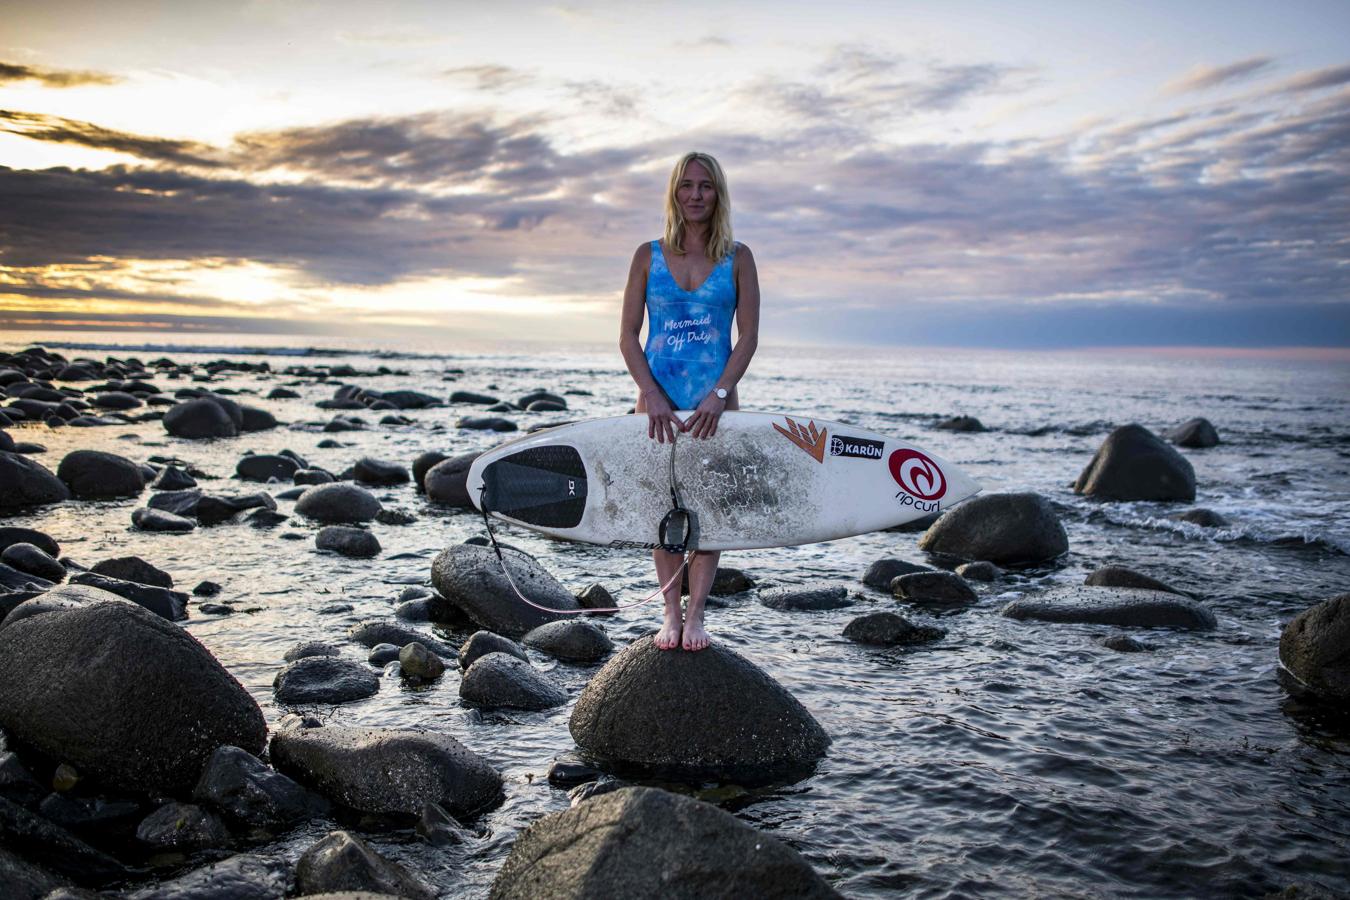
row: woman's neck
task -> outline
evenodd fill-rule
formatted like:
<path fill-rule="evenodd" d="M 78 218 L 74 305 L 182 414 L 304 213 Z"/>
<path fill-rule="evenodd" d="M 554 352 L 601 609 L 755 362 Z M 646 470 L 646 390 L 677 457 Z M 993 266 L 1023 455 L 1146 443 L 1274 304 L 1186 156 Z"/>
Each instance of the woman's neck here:
<path fill-rule="evenodd" d="M 683 240 L 682 245 L 685 252 L 689 253 L 697 251 L 706 252 L 707 244 L 710 234 L 711 228 L 709 224 L 690 224 L 686 223 L 683 230 Z"/>

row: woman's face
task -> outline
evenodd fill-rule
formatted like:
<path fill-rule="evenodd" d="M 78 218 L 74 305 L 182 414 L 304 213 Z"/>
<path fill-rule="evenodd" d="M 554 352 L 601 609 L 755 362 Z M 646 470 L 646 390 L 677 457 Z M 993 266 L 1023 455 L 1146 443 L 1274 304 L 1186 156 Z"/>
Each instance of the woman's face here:
<path fill-rule="evenodd" d="M 717 204 L 717 194 L 711 174 L 705 166 L 697 160 L 692 160 L 686 165 L 683 175 L 676 188 L 676 202 L 686 222 L 697 224 L 703 224 L 711 220 Z"/>

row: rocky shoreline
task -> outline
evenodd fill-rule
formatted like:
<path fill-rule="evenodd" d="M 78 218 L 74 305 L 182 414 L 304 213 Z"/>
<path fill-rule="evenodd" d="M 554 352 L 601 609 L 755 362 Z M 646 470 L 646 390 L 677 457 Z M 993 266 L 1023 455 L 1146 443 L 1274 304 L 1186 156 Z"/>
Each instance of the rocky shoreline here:
<path fill-rule="evenodd" d="M 297 365 L 275 374 L 263 363 L 73 359 L 35 348 L 0 359 L 0 617 L 0 879 L 23 897 L 80 897 L 96 890 L 137 897 L 198 896 L 207 884 L 234 897 L 307 896 L 354 889 L 388 896 L 436 897 L 445 887 L 381 855 L 361 835 L 405 833 L 436 848 L 480 840 L 475 823 L 506 800 L 507 788 L 492 760 L 443 730 L 332 725 L 314 713 L 371 697 L 388 677 L 419 686 L 459 673 L 459 702 L 476 711 L 541 711 L 575 702 L 568 725 L 578 757 L 554 762 L 548 780 L 573 790 L 573 808 L 538 820 L 517 838 L 492 886 L 492 896 L 836 896 L 835 892 L 793 848 L 706 803 L 643 783 L 794 784 L 829 756 L 831 739 L 812 712 L 746 656 L 719 644 L 700 654 L 658 652 L 646 637 L 618 646 L 596 616 L 582 620 L 542 612 L 517 602 L 492 550 L 474 542 L 444 547 L 387 617 L 292 646 L 276 663 L 273 702 L 289 714 L 270 727 L 256 699 L 181 623 L 195 616 L 237 613 L 209 580 L 182 591 L 174 575 L 137 556 L 78 561 L 61 551 L 68 537 L 28 527 L 26 514 L 52 505 L 117 504 L 130 527 L 160 540 L 221 525 L 271 530 L 294 518 L 314 529 L 313 548 L 360 564 L 385 552 L 376 530 L 409 527 L 417 518 L 377 497 L 380 489 L 411 484 L 433 504 L 467 509 L 464 481 L 475 454 L 429 449 L 406 461 L 363 456 L 341 471 L 324 469 L 289 449 L 258 453 L 241 442 L 285 427 L 268 405 L 331 384 L 328 420 L 290 425 L 330 433 L 406 424 L 398 412 L 474 405 L 497 415 L 458 417 L 458 429 L 515 431 L 512 412 L 568 412 L 565 395 L 540 389 L 510 401 L 478 392 L 379 391 L 349 382 L 393 373 Z M 888 593 L 895 609 L 852 616 L 840 637 L 871 647 L 919 648 L 943 639 L 945 629 L 910 619 L 961 615 L 1019 568 L 1055 565 L 1071 548 L 1053 501 L 1033 492 L 979 495 L 933 522 L 917 541 L 932 565 L 880 558 L 858 577 L 855 589 Z M 1102 646 L 1116 652 L 1149 652 L 1145 629 L 1208 631 L 1221 625 L 1204 601 L 1127 567 L 1107 566 L 1091 573 L 1084 584 L 1006 602 L 997 614 L 1026 623 L 1088 623 L 1110 627 Z M 1135 424 L 1112 431 L 1073 485 L 1074 492 L 1109 502 L 1196 500 L 1196 473 L 1177 447 L 1204 448 L 1220 440 L 1212 424 L 1195 419 L 1162 438 Z M 1350 594 L 1317 603 L 1288 624 L 1272 657 L 1290 694 L 1340 710 L 1350 697 Z M 211 484 L 223 476 L 166 454 L 134 458 L 102 450 L 73 449 L 52 469 L 37 462 L 43 430 L 157 424 L 176 442 L 241 441 L 229 490 Z M 742 572 L 724 570 L 715 592 L 747 596 L 776 611 L 805 616 L 854 605 L 856 592 L 835 585 L 756 587 Z M 611 603 L 602 584 L 573 593 L 530 553 L 508 548 L 504 559 L 520 589 L 545 606 L 571 610 Z M 237 372 L 286 380 L 254 404 L 235 401 L 220 384 Z M 584 690 L 575 695 L 532 661 L 530 651 L 589 672 Z M 269 851 L 298 827 L 324 832 L 294 860 Z M 438 639 L 428 622 L 474 632 L 460 647 Z M 979 433 L 979 421 L 953 421 L 948 430 Z M 696 696 L 681 688 L 695 680 L 710 687 Z"/>

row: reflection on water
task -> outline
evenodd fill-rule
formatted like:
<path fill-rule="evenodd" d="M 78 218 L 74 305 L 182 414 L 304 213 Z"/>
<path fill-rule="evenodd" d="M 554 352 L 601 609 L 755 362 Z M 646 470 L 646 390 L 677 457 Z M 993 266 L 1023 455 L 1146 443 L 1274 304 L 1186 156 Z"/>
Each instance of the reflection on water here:
<path fill-rule="evenodd" d="M 922 562 L 914 533 L 880 533 L 821 545 L 729 554 L 724 563 L 746 569 L 761 585 L 838 584 L 858 593 L 855 608 L 815 613 L 775 612 L 744 596 L 709 614 L 714 636 L 763 667 L 813 711 L 835 742 L 814 775 L 791 786 L 712 792 L 741 817 L 789 842 L 849 896 L 1260 896 L 1300 880 L 1348 892 L 1346 808 L 1350 808 L 1350 728 L 1286 698 L 1273 673 L 1280 625 L 1318 599 L 1344 591 L 1350 571 L 1350 458 L 1347 369 L 1328 364 L 1207 360 L 1200 366 L 1181 361 L 1067 355 L 765 351 L 742 387 L 746 407 L 810 413 L 911 439 L 958 463 L 991 490 L 1036 490 L 1051 498 L 1066 523 L 1072 550 L 1060 567 L 1024 571 L 982 586 L 976 607 L 941 619 L 947 638 L 914 651 L 854 646 L 839 635 L 851 617 L 896 604 L 858 580 L 869 562 L 884 555 Z M 313 550 L 314 527 L 296 518 L 271 531 L 231 524 L 173 537 L 129 530 L 130 503 L 69 503 L 23 519 L 58 538 L 65 554 L 84 564 L 134 553 L 171 572 L 185 590 L 204 578 L 221 583 L 234 616 L 195 616 L 187 625 L 253 693 L 272 723 L 285 712 L 272 703 L 271 683 L 289 646 L 312 638 L 338 642 L 353 659 L 365 651 L 342 640 L 355 621 L 388 617 L 403 586 L 426 582 L 435 553 L 482 531 L 477 516 L 435 508 L 404 486 L 375 491 L 384 504 L 415 513 L 413 526 L 374 526 L 385 552 L 372 561 L 345 560 Z M 543 776 L 553 757 L 574 747 L 566 726 L 571 706 L 540 713 L 481 713 L 460 705 L 453 670 L 436 684 L 414 690 L 387 676 L 377 696 L 323 713 L 330 722 L 444 729 L 487 757 L 507 776 L 507 802 L 477 823 L 485 835 L 467 847 L 433 851 L 401 834 L 376 837 L 380 850 L 441 884 L 446 897 L 482 897 L 521 827 L 568 802 Z M 158 424 L 19 432 L 49 447 L 38 459 L 51 468 L 76 446 L 132 456 L 177 455 L 220 479 L 203 486 L 242 490 L 230 477 L 241 452 L 291 449 L 336 472 L 366 454 L 407 463 L 425 449 L 459 453 L 488 446 L 497 438 L 452 427 L 465 408 L 403 412 L 414 425 L 371 429 L 337 435 L 343 447 L 320 450 L 322 412 L 312 405 L 335 389 L 304 380 L 300 399 L 260 402 L 292 427 L 220 442 L 185 442 L 168 437 Z M 538 353 L 501 349 L 382 361 L 408 374 L 355 381 L 379 389 L 410 388 L 444 396 L 457 387 L 512 398 L 539 387 L 575 391 L 568 414 L 519 414 L 520 424 L 618 414 L 631 404 L 631 384 L 607 348 Z M 1148 632 L 1149 653 L 1118 655 L 1099 646 L 1104 627 L 1015 623 L 996 614 L 1009 598 L 1072 583 L 1106 562 L 1137 568 L 1199 596 L 1220 618 L 1212 633 Z M 1210 451 L 1187 451 L 1200 483 L 1198 502 L 1233 523 L 1220 531 L 1172 521 L 1168 504 L 1100 504 L 1074 497 L 1068 487 L 1111 427 L 1135 421 L 1160 431 L 1196 414 L 1216 422 L 1225 443 Z M 639 554 L 554 542 L 517 529 L 507 539 L 533 553 L 569 587 L 600 581 L 625 600 L 651 590 L 650 563 Z M 599 621 L 621 645 L 655 628 L 660 610 L 651 605 Z M 531 656 L 575 698 L 593 671 Z M 233 373 L 219 385 L 261 395 L 290 377 Z M 932 428 L 940 417 L 974 414 L 992 431 L 953 435 Z M 371 356 L 338 356 L 299 361 L 375 368 Z M 312 827 L 283 842 L 296 853 L 318 836 Z M 438 627 L 441 638 L 458 644 L 469 630 Z M 297 360 L 272 356 L 277 371 Z"/>

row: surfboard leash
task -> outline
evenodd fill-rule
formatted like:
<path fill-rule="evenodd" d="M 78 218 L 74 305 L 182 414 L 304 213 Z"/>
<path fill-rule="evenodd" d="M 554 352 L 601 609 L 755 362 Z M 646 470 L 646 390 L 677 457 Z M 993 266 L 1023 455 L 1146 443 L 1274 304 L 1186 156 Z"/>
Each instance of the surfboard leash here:
<path fill-rule="evenodd" d="M 617 612 L 634 608 L 662 596 L 682 577 L 697 550 L 688 548 L 689 541 L 696 540 L 694 525 L 697 518 L 680 504 L 675 473 L 675 442 L 672 441 L 670 460 L 670 487 L 673 506 L 660 523 L 658 530 L 661 549 L 671 552 L 680 552 L 682 556 L 681 565 L 669 580 L 643 599 L 633 603 L 607 607 L 585 608 L 572 610 L 547 607 L 532 601 L 521 592 L 515 582 L 491 524 L 486 501 L 486 482 L 480 486 L 479 505 L 491 545 L 497 556 L 503 572 L 513 591 L 521 601 L 534 608 L 554 614 L 575 615 Z M 682 539 L 677 543 L 667 542 L 671 528 L 678 528 Z"/>

